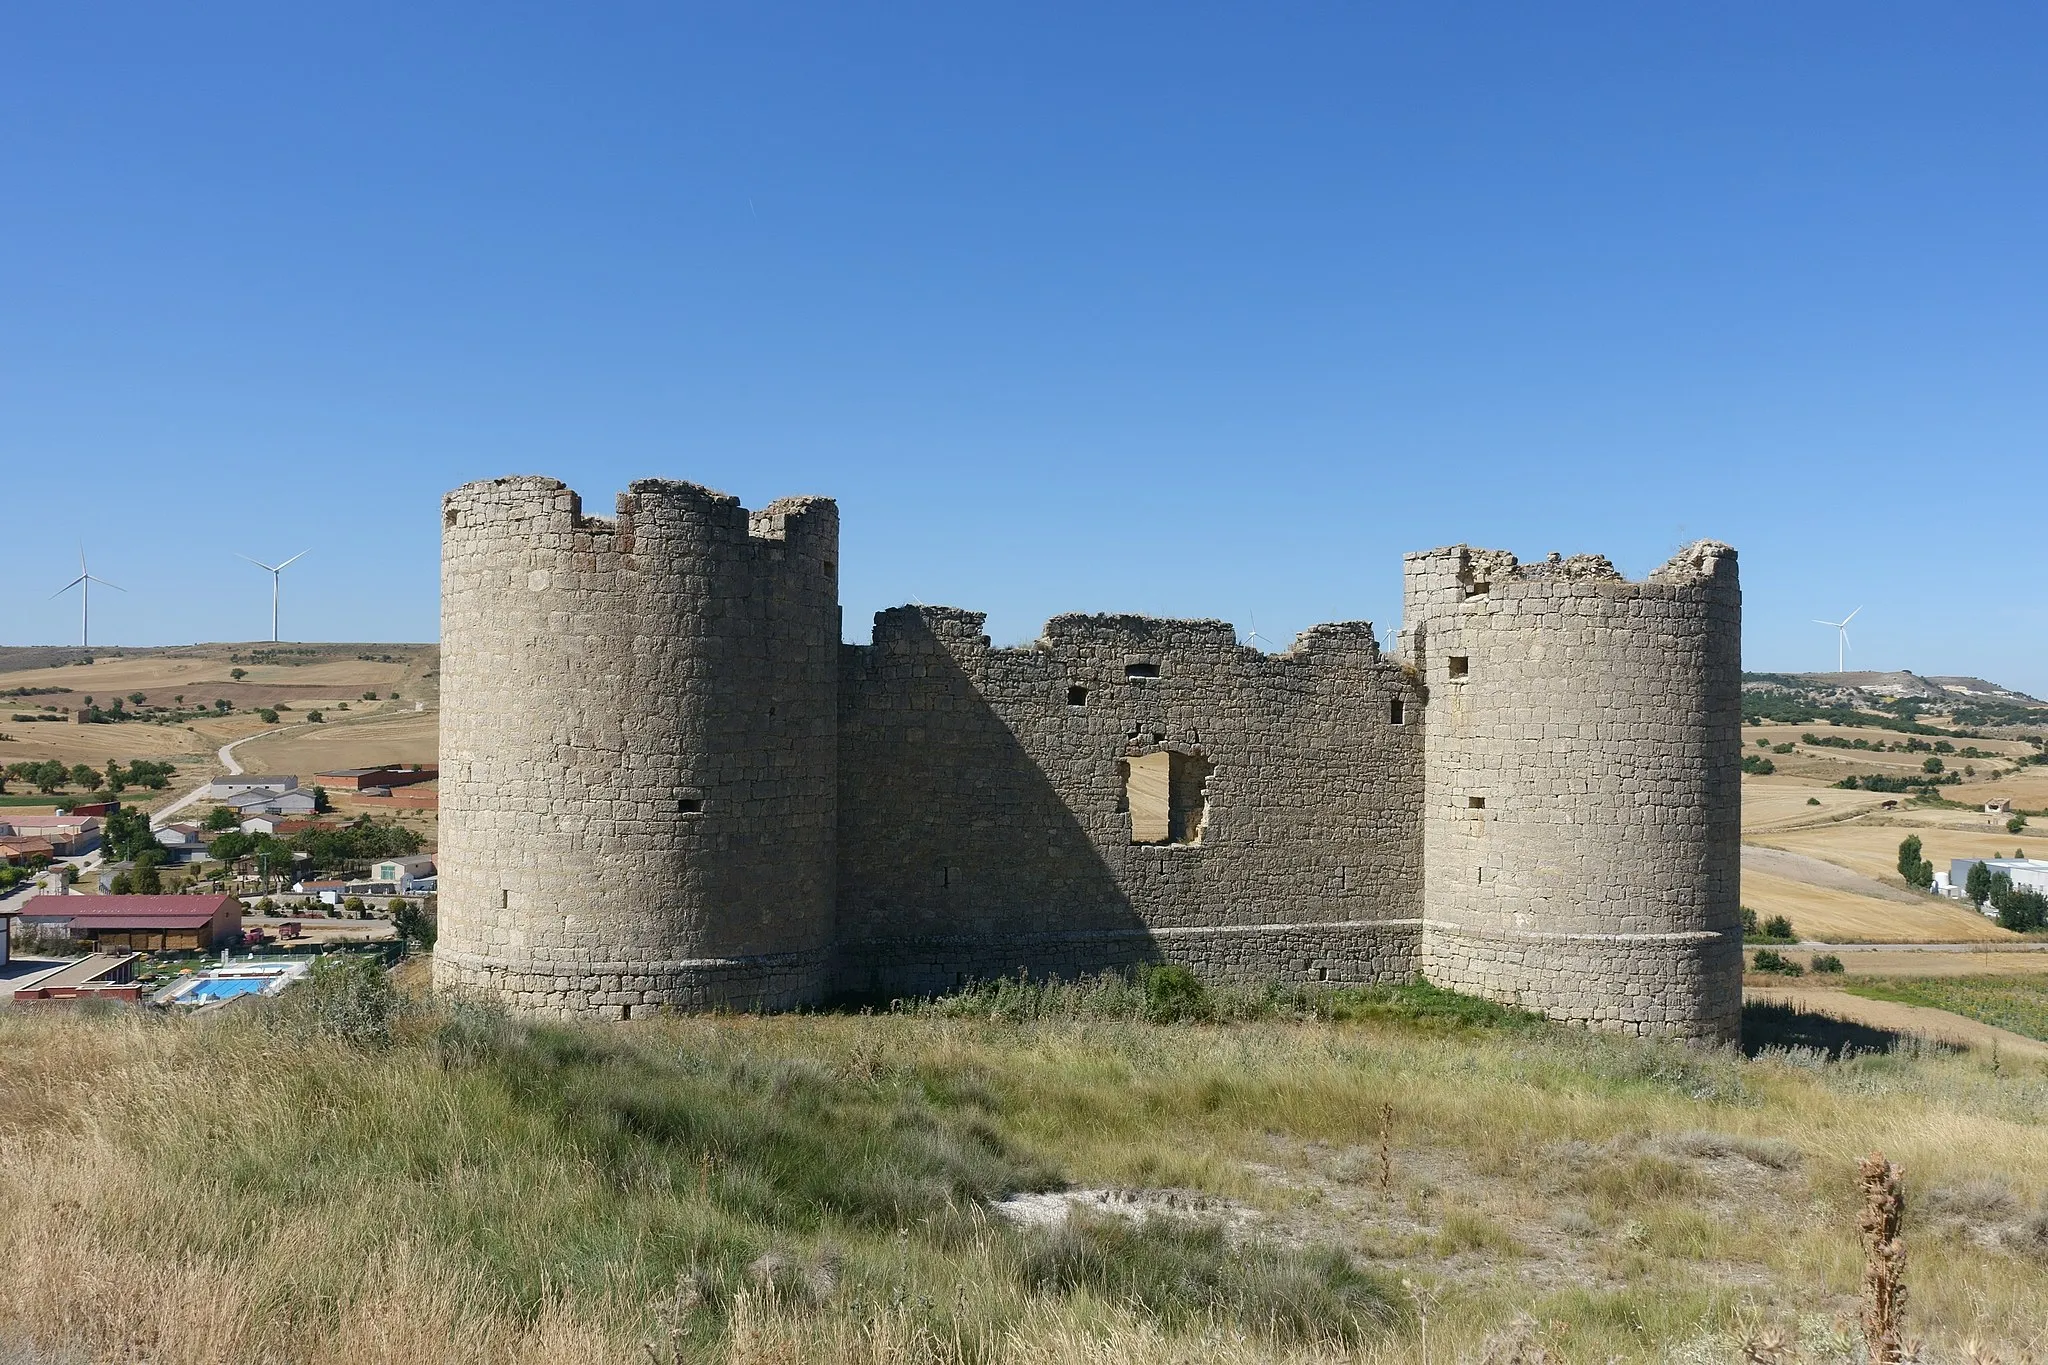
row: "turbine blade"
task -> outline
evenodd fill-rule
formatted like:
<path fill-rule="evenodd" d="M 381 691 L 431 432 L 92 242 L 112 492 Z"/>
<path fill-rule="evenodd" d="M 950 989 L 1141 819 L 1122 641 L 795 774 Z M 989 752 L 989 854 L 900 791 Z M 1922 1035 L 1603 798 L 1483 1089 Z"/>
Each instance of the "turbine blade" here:
<path fill-rule="evenodd" d="M 1846 616 L 1841 624 L 1845 627 L 1849 621 L 1853 620 L 1854 616 L 1859 613 L 1862 608 L 1860 606 Z"/>
<path fill-rule="evenodd" d="M 246 561 L 256 565 L 268 571 L 275 573 L 280 566 L 273 566 L 245 555 L 242 555 L 238 553 L 236 557 L 242 558 Z"/>
<path fill-rule="evenodd" d="M 61 595 L 72 587 L 77 586 L 86 579 L 82 575 L 68 583 L 51 595 L 52 599 Z"/>
<path fill-rule="evenodd" d="M 126 590 L 118 585 L 106 580 L 93 576 L 87 575 L 89 581 L 101 584 L 103 586 L 115 588 L 117 590 L 126 592 Z"/>
<path fill-rule="evenodd" d="M 310 552 L 310 547 L 308 550 L 304 550 L 282 562 L 276 567 L 280 570 Z"/>

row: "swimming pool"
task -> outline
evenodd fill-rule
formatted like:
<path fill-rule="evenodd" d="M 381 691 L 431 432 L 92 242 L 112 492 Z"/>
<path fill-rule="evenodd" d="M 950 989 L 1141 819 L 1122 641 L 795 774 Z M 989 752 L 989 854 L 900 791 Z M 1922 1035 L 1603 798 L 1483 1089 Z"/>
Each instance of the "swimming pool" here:
<path fill-rule="evenodd" d="M 224 960 L 222 965 L 194 974 L 184 974 L 153 997 L 153 1003 L 160 1005 L 203 1006 L 249 996 L 274 995 L 308 974 L 310 960 L 294 958 L 261 962 Z"/>
<path fill-rule="evenodd" d="M 185 992 L 178 997 L 180 1002 L 196 1004 L 261 993 L 279 979 L 270 975 L 242 975 L 198 980 Z"/>

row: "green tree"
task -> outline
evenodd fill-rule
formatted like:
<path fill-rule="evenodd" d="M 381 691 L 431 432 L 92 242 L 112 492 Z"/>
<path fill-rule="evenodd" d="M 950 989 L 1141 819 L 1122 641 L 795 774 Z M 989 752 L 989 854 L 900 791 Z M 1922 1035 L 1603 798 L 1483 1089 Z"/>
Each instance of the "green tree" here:
<path fill-rule="evenodd" d="M 134 859 L 143 853 L 156 851 L 160 849 L 151 830 L 148 816 L 139 809 L 124 807 L 110 813 L 103 826 L 103 843 L 114 860 L 123 861 Z"/>
<path fill-rule="evenodd" d="M 209 850 L 212 856 L 230 866 L 250 854 L 255 849 L 255 836 L 236 830 L 231 830 L 221 834 L 210 843 Z"/>
<path fill-rule="evenodd" d="M 2022 833 L 2027 826 L 2027 817 L 2023 814 L 2015 813 L 2006 824 L 2007 832 L 2017 834 Z"/>
<path fill-rule="evenodd" d="M 140 852 L 135 858 L 133 877 L 133 894 L 144 895 L 162 894 L 164 890 L 159 870 L 166 857 L 159 849 Z"/>
<path fill-rule="evenodd" d="M 432 951 L 437 937 L 437 917 L 433 906 L 400 899 L 393 907 L 394 926 L 400 939 L 425 951 Z"/>
<path fill-rule="evenodd" d="M 1763 921 L 1762 934 L 1765 938 L 1784 941 L 1793 941 L 1797 938 L 1792 925 L 1786 916 L 1772 916 Z"/>
<path fill-rule="evenodd" d="M 31 780 L 40 793 L 49 794 L 66 784 L 70 776 L 70 771 L 64 764 L 56 760 L 45 760 L 36 764 Z"/>
<path fill-rule="evenodd" d="M 238 667 L 231 670 L 230 676 L 234 680 L 239 682 L 243 677 L 247 676 L 247 670 Z"/>
<path fill-rule="evenodd" d="M 204 820 L 204 828 L 209 831 L 221 832 L 238 830 L 240 816 L 229 806 L 215 805 Z"/>
<path fill-rule="evenodd" d="M 1973 863 L 1967 875 L 1965 887 L 1967 897 L 1976 908 L 1981 909 L 1990 895 L 1992 882 L 1992 871 L 1986 863 L 1980 860 Z"/>
<path fill-rule="evenodd" d="M 259 719 L 268 724 L 277 724 L 279 715 L 275 709 L 267 708 L 259 708 L 257 712 Z"/>
<path fill-rule="evenodd" d="M 216 699 L 214 706 L 219 713 L 225 714 L 232 710 L 232 703 L 225 699 Z"/>
<path fill-rule="evenodd" d="M 1909 885 L 1925 890 L 1933 885 L 1934 865 L 1922 856 L 1922 845 L 1918 836 L 1908 836 L 1899 846 L 1897 865 L 1901 875 Z"/>
<path fill-rule="evenodd" d="M 1922 764 L 1923 771 L 1931 774 L 1943 772 L 1944 768 L 1943 760 L 1938 757 L 1928 757 Z"/>
<path fill-rule="evenodd" d="M 89 790 L 95 790 L 101 786 L 104 779 L 96 769 L 86 764 L 72 765 L 69 774 L 70 784 Z"/>
<path fill-rule="evenodd" d="M 331 812 L 333 808 L 329 795 L 323 785 L 315 784 L 312 790 L 315 813 L 324 813 Z"/>
<path fill-rule="evenodd" d="M 128 695 L 128 700 L 132 703 L 138 706 L 142 705 L 146 700 L 146 696 L 143 692 L 133 692 Z"/>
<path fill-rule="evenodd" d="M 322 712 L 318 709 L 314 709 L 307 712 L 306 718 L 309 722 L 318 723 L 324 723 L 324 718 Z"/>

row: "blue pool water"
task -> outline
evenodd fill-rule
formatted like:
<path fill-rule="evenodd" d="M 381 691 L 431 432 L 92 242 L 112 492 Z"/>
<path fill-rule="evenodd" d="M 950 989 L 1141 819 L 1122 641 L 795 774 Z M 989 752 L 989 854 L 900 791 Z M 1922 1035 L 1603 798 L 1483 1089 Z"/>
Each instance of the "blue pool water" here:
<path fill-rule="evenodd" d="M 229 999 L 244 995 L 258 993 L 265 989 L 275 979 L 271 977 L 231 977 L 200 980 L 181 998 L 188 1002 L 209 1002 Z"/>

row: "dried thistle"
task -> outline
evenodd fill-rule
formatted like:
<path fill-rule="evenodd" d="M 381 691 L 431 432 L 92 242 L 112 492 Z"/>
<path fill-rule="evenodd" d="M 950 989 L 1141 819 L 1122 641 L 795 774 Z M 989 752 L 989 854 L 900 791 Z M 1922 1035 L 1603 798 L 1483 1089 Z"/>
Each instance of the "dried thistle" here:
<path fill-rule="evenodd" d="M 1391 1134 L 1393 1118 L 1393 1105 L 1389 1102 L 1383 1102 L 1380 1112 L 1380 1188 L 1385 1191 L 1391 1188 Z"/>
<path fill-rule="evenodd" d="M 1902 1169 L 1875 1153 L 1859 1163 L 1859 1177 L 1863 1195 L 1863 1209 L 1859 1222 L 1866 1258 L 1863 1291 L 1863 1330 L 1871 1365 L 1898 1365 L 1908 1359 L 1904 1338 L 1905 1308 L 1908 1293 L 1905 1281 L 1906 1256 L 1900 1233 L 1904 1210 Z"/>

